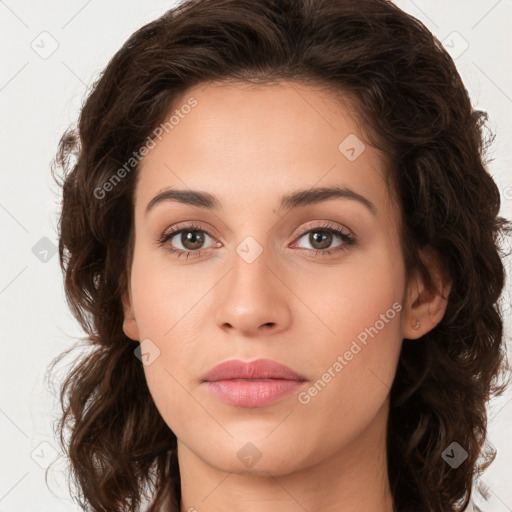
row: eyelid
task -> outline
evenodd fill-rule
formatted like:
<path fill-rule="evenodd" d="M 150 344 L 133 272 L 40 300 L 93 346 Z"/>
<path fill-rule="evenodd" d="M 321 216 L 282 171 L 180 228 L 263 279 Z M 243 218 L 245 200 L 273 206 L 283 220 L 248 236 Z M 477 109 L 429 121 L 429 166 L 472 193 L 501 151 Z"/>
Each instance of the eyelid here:
<path fill-rule="evenodd" d="M 295 238 L 300 238 L 303 234 L 316 229 L 320 230 L 321 229 L 334 230 L 342 232 L 346 236 L 351 238 L 355 238 L 355 236 L 351 230 L 344 226 L 334 222 L 330 221 L 324 220 L 322 224 L 309 224 L 302 227 L 295 236 Z"/>
<path fill-rule="evenodd" d="M 201 221 L 190 220 L 192 221 L 184 221 L 179 223 L 164 231 L 159 240 L 162 240 L 183 230 L 194 231 L 203 231 L 207 234 L 212 238 L 220 238 L 216 231 L 209 226 L 208 226 Z M 215 232 L 215 237 L 209 232 L 211 231 Z"/>

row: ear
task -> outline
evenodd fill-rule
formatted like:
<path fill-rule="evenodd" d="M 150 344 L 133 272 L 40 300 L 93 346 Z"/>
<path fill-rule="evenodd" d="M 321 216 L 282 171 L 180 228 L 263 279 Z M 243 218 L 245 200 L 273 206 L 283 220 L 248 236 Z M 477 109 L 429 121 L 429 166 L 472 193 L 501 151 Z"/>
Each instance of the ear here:
<path fill-rule="evenodd" d="M 131 339 L 135 341 L 139 341 L 140 339 L 138 328 L 136 321 L 135 316 L 133 309 L 131 295 L 130 291 L 129 291 L 122 295 L 123 310 L 124 312 L 123 329 L 126 336 Z"/>
<path fill-rule="evenodd" d="M 437 290 L 431 291 L 427 290 L 425 283 L 418 272 L 412 277 L 407 285 L 406 298 L 403 317 L 402 330 L 403 338 L 412 339 L 418 339 L 436 326 L 442 319 L 445 313 L 448 302 L 448 297 L 451 290 L 452 284 L 451 280 L 441 267 L 439 259 L 436 253 L 430 249 L 422 249 L 420 252 L 420 258 L 428 269 L 430 273 L 434 285 Z"/>

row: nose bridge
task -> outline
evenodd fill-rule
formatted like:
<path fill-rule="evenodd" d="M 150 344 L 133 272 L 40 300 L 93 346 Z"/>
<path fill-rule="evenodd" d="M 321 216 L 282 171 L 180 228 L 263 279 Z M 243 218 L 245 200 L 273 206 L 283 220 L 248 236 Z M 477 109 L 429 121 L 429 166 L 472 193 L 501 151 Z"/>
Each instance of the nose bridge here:
<path fill-rule="evenodd" d="M 248 333 L 256 330 L 262 326 L 270 324 L 276 329 L 284 326 L 289 320 L 289 314 L 286 296 L 286 288 L 277 277 L 278 272 L 275 268 L 276 261 L 264 240 L 260 243 L 254 236 L 246 236 L 234 249 L 230 263 L 231 270 L 219 290 L 220 294 L 217 298 L 216 320 L 220 326 L 229 325 L 233 328 Z M 263 235 L 257 237 L 262 239 Z"/>
<path fill-rule="evenodd" d="M 270 300 L 277 292 L 273 277 L 275 277 L 270 269 L 275 260 L 272 256 L 271 251 L 266 240 L 262 240 L 263 236 L 258 236 L 259 242 L 253 235 L 248 235 L 237 245 L 236 245 L 232 260 L 232 265 L 233 269 L 230 278 L 230 285 L 235 293 L 241 291 L 249 298 L 251 295 L 255 301 L 258 295 L 262 297 L 268 295 L 267 300 Z"/>

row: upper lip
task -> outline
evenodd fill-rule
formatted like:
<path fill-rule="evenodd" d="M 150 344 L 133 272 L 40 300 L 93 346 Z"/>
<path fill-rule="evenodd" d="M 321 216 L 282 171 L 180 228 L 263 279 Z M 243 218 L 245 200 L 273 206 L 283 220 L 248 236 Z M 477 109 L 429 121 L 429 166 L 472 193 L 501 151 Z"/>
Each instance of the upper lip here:
<path fill-rule="evenodd" d="M 275 361 L 264 359 L 260 359 L 249 362 L 245 362 L 241 360 L 232 359 L 219 364 L 214 367 L 202 377 L 202 381 L 214 381 L 240 379 L 279 379 L 303 381 L 308 379 L 286 366 Z"/>

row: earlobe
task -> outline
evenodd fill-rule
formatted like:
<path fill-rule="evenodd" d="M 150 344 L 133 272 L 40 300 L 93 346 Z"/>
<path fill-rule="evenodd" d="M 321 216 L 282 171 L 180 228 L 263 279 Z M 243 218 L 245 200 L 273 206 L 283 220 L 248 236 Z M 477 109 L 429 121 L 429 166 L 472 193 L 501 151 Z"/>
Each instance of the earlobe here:
<path fill-rule="evenodd" d="M 403 338 L 412 339 L 418 339 L 439 324 L 444 316 L 448 302 L 448 298 L 452 285 L 451 280 L 447 274 L 441 267 L 439 257 L 431 250 L 425 249 L 420 252 L 420 257 L 430 273 L 435 290 L 431 290 L 427 289 L 426 284 L 419 274 L 415 274 L 408 285 L 407 292 L 407 298 L 404 310 L 403 323 Z"/>
<path fill-rule="evenodd" d="M 139 341 L 140 338 L 136 321 L 135 315 L 133 310 L 131 298 L 127 292 L 122 298 L 124 316 L 123 323 L 123 331 L 127 337 L 135 341 Z"/>

